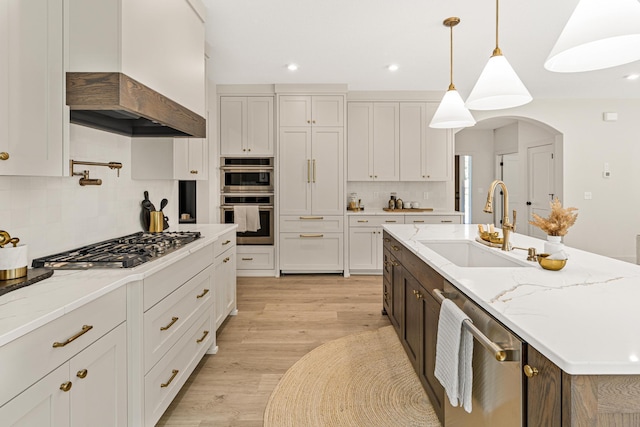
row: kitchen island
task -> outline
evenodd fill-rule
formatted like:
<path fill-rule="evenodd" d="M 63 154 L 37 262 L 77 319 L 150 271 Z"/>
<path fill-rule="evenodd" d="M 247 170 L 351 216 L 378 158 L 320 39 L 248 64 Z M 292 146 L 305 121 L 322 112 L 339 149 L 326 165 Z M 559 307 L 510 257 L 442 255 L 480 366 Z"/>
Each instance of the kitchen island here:
<path fill-rule="evenodd" d="M 11 425 L 19 421 L 28 425 L 99 425 L 151 426 L 155 424 L 205 353 L 217 351 L 215 336 L 218 314 L 227 315 L 235 310 L 235 224 L 213 224 L 209 225 L 184 225 L 168 231 L 198 231 L 202 237 L 161 257 L 132 268 L 76 270 L 56 270 L 52 277 L 0 296 L 0 380 L 7 386 L 0 389 L 0 419 Z"/>
<path fill-rule="evenodd" d="M 538 370 L 526 382 L 529 425 L 626 426 L 640 425 L 640 335 L 635 331 L 640 319 L 637 302 L 640 297 L 640 266 L 589 253 L 570 247 L 565 248 L 569 258 L 565 268 L 559 271 L 544 270 L 535 262 L 527 261 L 527 248 L 534 247 L 538 253 L 542 252 L 544 241 L 519 234 L 512 234 L 511 244 L 526 250 L 501 251 L 475 242 L 477 225 L 384 225 L 385 232 L 423 263 L 423 269 L 431 269 L 462 292 L 528 344 L 524 361 Z M 427 246 L 429 242 L 452 243 L 467 242 L 506 260 L 513 266 L 479 267 L 462 266 Z M 544 414 L 544 423 L 536 424 L 532 405 L 541 405 L 536 411 L 554 410 L 555 414 Z M 531 360 L 546 364 L 544 368 L 535 365 Z"/>

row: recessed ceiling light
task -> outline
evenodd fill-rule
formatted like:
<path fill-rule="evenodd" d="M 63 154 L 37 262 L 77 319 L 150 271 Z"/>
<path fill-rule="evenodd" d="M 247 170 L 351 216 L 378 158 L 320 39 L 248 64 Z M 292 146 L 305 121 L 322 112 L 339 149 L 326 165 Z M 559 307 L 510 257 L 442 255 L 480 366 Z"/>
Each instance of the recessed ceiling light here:
<path fill-rule="evenodd" d="M 287 69 L 291 71 L 295 71 L 298 70 L 298 65 L 294 63 L 292 63 L 287 65 Z"/>
<path fill-rule="evenodd" d="M 389 71 L 392 71 L 393 72 L 398 70 L 399 68 L 400 67 L 396 64 L 392 64 L 387 67 Z"/>
<path fill-rule="evenodd" d="M 640 78 L 640 74 L 634 73 L 635 74 L 630 74 L 625 76 L 625 79 L 630 80 L 638 80 L 636 79 Z"/>

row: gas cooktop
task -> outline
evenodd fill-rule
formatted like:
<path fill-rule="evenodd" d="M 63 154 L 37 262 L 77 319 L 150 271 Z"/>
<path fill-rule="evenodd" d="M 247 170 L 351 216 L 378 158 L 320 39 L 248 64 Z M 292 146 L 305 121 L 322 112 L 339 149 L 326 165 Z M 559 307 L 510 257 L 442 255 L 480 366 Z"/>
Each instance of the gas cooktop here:
<path fill-rule="evenodd" d="M 180 232 L 172 232 L 150 233 L 140 232 L 90 245 L 64 252 L 35 259 L 32 262 L 32 267 L 37 268 L 41 267 L 53 269 L 80 269 L 103 268 L 131 268 L 168 254 L 201 237 L 200 232 L 192 232 L 182 231 Z"/>

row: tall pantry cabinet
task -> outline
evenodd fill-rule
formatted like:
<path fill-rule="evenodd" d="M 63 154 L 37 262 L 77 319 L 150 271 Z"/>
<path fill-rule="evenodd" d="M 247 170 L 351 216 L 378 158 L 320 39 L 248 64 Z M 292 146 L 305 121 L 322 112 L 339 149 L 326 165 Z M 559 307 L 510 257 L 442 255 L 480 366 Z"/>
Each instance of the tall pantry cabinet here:
<path fill-rule="evenodd" d="M 331 94 L 314 95 L 278 94 L 278 114 L 279 138 L 278 151 L 279 189 L 278 193 L 279 209 L 279 269 L 284 272 L 340 272 L 344 271 L 343 250 L 344 177 L 344 116 L 345 94 Z"/>

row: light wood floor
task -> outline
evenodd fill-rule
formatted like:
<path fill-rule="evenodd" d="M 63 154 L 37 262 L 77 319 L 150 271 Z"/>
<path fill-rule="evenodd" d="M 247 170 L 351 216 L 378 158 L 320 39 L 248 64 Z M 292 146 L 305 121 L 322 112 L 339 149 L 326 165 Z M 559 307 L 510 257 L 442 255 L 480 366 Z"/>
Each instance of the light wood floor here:
<path fill-rule="evenodd" d="M 264 409 L 271 393 L 284 373 L 302 356 L 323 343 L 352 333 L 376 329 L 390 324 L 386 316 L 382 316 L 382 276 L 352 276 L 346 279 L 337 275 L 289 275 L 279 278 L 237 278 L 238 315 L 229 317 L 218 331 L 217 342 L 220 351 L 215 355 L 206 355 L 157 425 L 162 426 L 198 427 L 223 426 L 262 426 Z"/>

